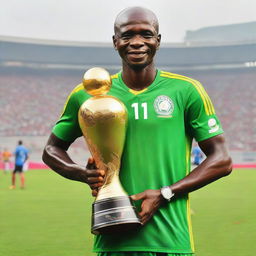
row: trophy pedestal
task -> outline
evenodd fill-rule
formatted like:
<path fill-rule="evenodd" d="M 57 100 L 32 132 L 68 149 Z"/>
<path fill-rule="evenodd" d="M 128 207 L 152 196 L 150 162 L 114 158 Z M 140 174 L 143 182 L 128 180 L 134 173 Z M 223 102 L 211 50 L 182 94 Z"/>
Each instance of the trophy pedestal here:
<path fill-rule="evenodd" d="M 92 228 L 91 232 L 94 234 L 104 234 L 111 233 L 124 232 L 128 230 L 136 229 L 138 227 L 142 225 L 136 213 L 135 208 L 132 204 L 131 199 L 127 196 L 118 196 L 120 197 L 115 197 L 98 200 L 93 203 L 92 216 Z"/>

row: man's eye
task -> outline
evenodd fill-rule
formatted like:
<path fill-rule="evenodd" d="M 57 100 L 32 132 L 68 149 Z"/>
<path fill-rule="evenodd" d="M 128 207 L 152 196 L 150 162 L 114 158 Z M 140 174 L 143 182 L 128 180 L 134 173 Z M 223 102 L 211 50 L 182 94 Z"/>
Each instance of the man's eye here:
<path fill-rule="evenodd" d="M 146 33 L 142 33 L 142 36 L 147 39 L 150 39 L 154 37 L 155 36 L 151 33 L 147 32 Z"/>
<path fill-rule="evenodd" d="M 123 40 L 128 40 L 132 38 L 132 35 L 127 35 L 129 34 L 125 35 L 122 35 L 121 38 Z"/>
<path fill-rule="evenodd" d="M 153 38 L 153 35 L 149 34 L 146 34 L 142 36 L 145 37 L 143 38 L 149 39 Z"/>
<path fill-rule="evenodd" d="M 150 33 L 141 33 L 139 34 L 123 34 L 121 37 L 122 40 L 129 40 L 135 36 L 138 35 L 143 38 L 146 39 L 150 39 L 154 37 L 154 35 Z"/>

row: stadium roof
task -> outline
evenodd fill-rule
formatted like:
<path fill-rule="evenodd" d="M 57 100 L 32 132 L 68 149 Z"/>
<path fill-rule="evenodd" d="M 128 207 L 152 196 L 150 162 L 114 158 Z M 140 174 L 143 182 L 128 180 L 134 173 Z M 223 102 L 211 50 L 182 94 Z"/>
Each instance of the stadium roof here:
<path fill-rule="evenodd" d="M 102 67 L 119 69 L 121 65 L 120 58 L 110 43 L 90 43 L 33 39 L 29 38 L 3 37 L 0 37 L 0 65 L 5 66 L 25 66 L 37 68 L 39 67 L 50 68 L 65 68 L 82 69 L 93 66 L 102 66 Z M 223 68 L 246 67 L 246 63 L 255 63 L 256 59 L 256 42 L 251 43 L 244 43 L 212 45 L 197 45 L 175 44 L 166 44 L 161 47 L 157 54 L 157 65 L 162 68 L 181 69 L 196 69 L 219 68 Z"/>
<path fill-rule="evenodd" d="M 110 47 L 113 45 L 110 43 L 90 42 L 69 41 L 57 40 L 42 39 L 36 38 L 21 37 L 7 36 L 6 36 L 0 35 L 0 41 L 7 42 L 19 43 L 23 43 L 27 44 L 27 43 L 31 44 L 46 45 L 68 46 L 82 46 L 87 47 L 91 46 L 104 47 Z"/>
<path fill-rule="evenodd" d="M 208 27 L 206 27 L 193 31 L 188 31 L 186 32 L 185 41 L 190 44 L 197 43 L 203 44 L 204 43 L 212 44 L 216 43 L 220 44 L 221 43 L 227 43 L 231 44 L 234 42 L 238 43 L 255 42 L 256 40 L 256 22 L 249 22 L 245 23 L 235 24 L 216 26 Z"/>

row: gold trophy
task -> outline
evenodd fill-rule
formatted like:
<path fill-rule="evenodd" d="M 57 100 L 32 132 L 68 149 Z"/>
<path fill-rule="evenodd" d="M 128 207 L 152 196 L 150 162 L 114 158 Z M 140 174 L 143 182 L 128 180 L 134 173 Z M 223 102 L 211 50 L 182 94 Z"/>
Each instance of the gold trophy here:
<path fill-rule="evenodd" d="M 104 69 L 95 67 L 90 69 L 84 74 L 83 81 L 83 86 L 87 93 L 93 96 L 84 102 L 80 108 L 78 116 L 80 126 L 90 151 L 95 161 L 97 168 L 105 170 L 106 173 L 103 186 L 99 190 L 92 208 L 92 227 L 91 231 L 93 234 L 112 233 L 110 232 L 124 231 L 135 228 L 141 224 L 131 200 L 122 187 L 119 178 L 120 163 L 125 140 L 127 121 L 127 112 L 123 102 L 112 96 L 105 95 L 109 90 L 111 86 L 111 78 L 108 72 Z"/>

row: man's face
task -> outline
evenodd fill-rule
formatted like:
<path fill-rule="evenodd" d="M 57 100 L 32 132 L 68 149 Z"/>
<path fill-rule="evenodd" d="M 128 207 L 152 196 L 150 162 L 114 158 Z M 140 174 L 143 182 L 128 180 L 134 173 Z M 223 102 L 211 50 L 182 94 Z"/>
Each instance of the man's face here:
<path fill-rule="evenodd" d="M 137 18 L 139 19 L 129 19 L 124 23 L 119 24 L 116 28 L 116 32 L 113 38 L 114 46 L 116 50 L 118 50 L 119 54 L 122 59 L 124 64 L 127 64 L 130 68 L 135 69 L 142 69 L 152 63 L 153 59 L 158 48 L 160 44 L 160 40 L 161 36 L 157 34 L 156 26 L 153 25 L 151 20 L 145 15 Z"/>

